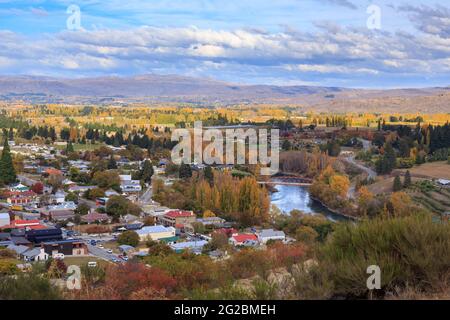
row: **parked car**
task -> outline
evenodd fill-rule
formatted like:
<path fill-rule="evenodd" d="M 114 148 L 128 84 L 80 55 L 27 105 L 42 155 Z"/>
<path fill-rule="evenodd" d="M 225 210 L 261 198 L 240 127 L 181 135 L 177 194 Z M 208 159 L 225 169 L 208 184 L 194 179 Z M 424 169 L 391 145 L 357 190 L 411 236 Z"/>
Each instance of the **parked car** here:
<path fill-rule="evenodd" d="M 113 253 L 112 249 L 109 249 L 106 251 L 108 254 L 112 254 Z"/>
<path fill-rule="evenodd" d="M 62 253 L 56 253 L 51 256 L 55 259 L 63 260 L 65 257 L 66 256 Z"/>

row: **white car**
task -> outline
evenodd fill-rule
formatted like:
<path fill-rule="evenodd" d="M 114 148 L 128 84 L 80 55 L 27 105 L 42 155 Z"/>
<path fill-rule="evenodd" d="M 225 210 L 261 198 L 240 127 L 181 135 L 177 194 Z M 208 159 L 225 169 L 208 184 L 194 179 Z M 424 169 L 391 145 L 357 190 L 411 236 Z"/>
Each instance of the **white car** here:
<path fill-rule="evenodd" d="M 51 256 L 55 259 L 63 260 L 65 256 L 63 253 L 56 253 Z"/>
<path fill-rule="evenodd" d="M 112 249 L 109 249 L 106 251 L 108 254 L 112 254 L 113 253 Z"/>
<path fill-rule="evenodd" d="M 104 246 L 100 244 L 99 246 L 98 244 L 98 248 L 103 249 L 104 249 Z"/>

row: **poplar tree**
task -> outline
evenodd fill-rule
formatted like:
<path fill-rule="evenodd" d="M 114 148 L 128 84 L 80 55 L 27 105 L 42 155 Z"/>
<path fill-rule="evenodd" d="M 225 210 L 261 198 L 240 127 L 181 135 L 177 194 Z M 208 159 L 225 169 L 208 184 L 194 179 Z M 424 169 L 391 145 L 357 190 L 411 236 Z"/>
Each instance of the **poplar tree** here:
<path fill-rule="evenodd" d="M 4 145 L 0 160 L 0 181 L 4 184 L 9 184 L 16 181 L 16 173 L 14 168 L 10 150 L 7 137 L 5 137 Z"/>

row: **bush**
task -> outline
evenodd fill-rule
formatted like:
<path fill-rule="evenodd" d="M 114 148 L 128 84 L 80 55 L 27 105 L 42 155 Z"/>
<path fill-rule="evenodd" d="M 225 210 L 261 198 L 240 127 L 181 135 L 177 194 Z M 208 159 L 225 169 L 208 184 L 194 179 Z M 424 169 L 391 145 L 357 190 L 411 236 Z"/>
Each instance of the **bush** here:
<path fill-rule="evenodd" d="M 444 223 L 434 223 L 430 217 L 417 216 L 389 219 L 377 219 L 365 221 L 358 225 L 344 224 L 337 227 L 331 239 L 321 250 L 319 264 L 321 271 L 326 273 L 325 278 L 329 278 L 334 287 L 332 295 L 348 297 L 367 297 L 369 292 L 366 286 L 367 275 L 366 270 L 369 265 L 378 265 L 382 270 L 380 295 L 409 286 L 421 291 L 438 291 L 449 286 L 450 268 L 450 224 Z"/>
<path fill-rule="evenodd" d="M 129 245 L 135 247 L 139 244 L 140 238 L 138 234 L 134 231 L 126 231 L 119 235 L 117 242 L 121 245 Z"/>

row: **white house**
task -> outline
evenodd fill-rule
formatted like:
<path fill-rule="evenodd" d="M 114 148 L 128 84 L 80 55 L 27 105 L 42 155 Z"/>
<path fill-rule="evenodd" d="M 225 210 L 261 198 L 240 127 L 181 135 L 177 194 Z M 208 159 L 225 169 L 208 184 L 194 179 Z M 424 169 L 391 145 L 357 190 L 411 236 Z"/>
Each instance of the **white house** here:
<path fill-rule="evenodd" d="M 146 226 L 141 229 L 136 231 L 139 236 L 141 241 L 145 241 L 150 239 L 155 241 L 161 239 L 175 237 L 176 229 L 172 227 L 165 227 L 161 225 L 156 225 L 154 226 Z"/>
<path fill-rule="evenodd" d="M 0 213 L 0 227 L 1 227 L 5 226 L 10 225 L 10 217 L 9 213 Z"/>
<path fill-rule="evenodd" d="M 285 234 L 283 231 L 279 231 L 271 229 L 263 229 L 258 235 L 258 237 L 259 241 L 265 244 L 266 243 L 270 240 L 279 241 L 284 241 L 285 239 Z"/>

